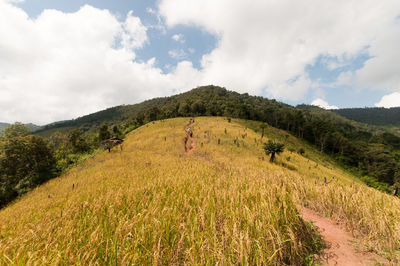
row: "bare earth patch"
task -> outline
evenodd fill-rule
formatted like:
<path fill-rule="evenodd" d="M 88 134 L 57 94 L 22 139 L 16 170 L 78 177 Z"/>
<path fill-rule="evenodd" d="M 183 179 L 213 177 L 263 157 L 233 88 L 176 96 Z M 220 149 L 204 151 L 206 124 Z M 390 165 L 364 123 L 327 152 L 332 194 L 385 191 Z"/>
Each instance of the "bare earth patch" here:
<path fill-rule="evenodd" d="M 303 218 L 307 221 L 312 221 L 317 227 L 327 246 L 320 259 L 321 265 L 347 265 L 351 266 L 362 265 L 384 265 L 388 264 L 388 261 L 377 255 L 372 253 L 363 253 L 356 251 L 356 250 L 353 244 L 355 240 L 350 233 L 342 229 L 338 224 L 327 218 L 323 217 L 311 210 L 306 208 L 301 209 Z"/>

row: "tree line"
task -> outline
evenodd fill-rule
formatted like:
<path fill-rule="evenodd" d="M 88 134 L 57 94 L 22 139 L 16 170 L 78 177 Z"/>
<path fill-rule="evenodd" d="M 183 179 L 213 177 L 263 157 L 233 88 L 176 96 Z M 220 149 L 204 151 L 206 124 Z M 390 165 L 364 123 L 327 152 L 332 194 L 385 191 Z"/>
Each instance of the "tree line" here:
<path fill-rule="evenodd" d="M 389 108 L 375 107 L 373 108 L 349 108 L 334 110 L 333 111 L 349 119 L 356 121 L 370 124 L 375 125 L 379 125 L 383 126 L 388 125 L 393 125 L 400 126 L 400 107 Z"/>
<path fill-rule="evenodd" d="M 54 177 L 58 176 L 72 166 L 88 157 L 92 156 L 99 148 L 102 140 L 107 139 L 113 136 L 122 138 L 123 134 L 118 126 L 115 126 L 110 129 L 107 125 L 103 125 L 99 128 L 98 133 L 85 133 L 79 128 L 74 129 L 65 134 L 58 132 L 54 133 L 50 138 L 45 138 L 31 133 L 28 127 L 20 123 L 16 123 L 5 128 L 4 132 L 4 136 L 0 137 L 0 207 L 2 207 L 20 195 L 22 195 L 36 186 L 45 182 Z"/>

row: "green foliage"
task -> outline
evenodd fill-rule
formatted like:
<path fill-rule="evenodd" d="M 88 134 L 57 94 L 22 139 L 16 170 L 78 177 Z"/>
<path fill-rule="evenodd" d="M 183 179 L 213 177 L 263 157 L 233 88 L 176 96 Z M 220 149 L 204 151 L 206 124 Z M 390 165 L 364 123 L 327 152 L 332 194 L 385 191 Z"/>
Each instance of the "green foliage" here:
<path fill-rule="evenodd" d="M 337 113 L 349 119 L 356 121 L 370 124 L 375 125 L 400 125 L 400 107 L 393 108 L 350 108 L 334 110 Z"/>
<path fill-rule="evenodd" d="M 7 138 L 11 138 L 21 136 L 26 136 L 30 134 L 30 131 L 28 127 L 23 124 L 19 122 L 15 122 L 17 123 L 10 125 L 4 129 L 4 136 Z"/>
<path fill-rule="evenodd" d="M 16 197 L 30 190 L 34 187 L 58 175 L 70 167 L 90 156 L 94 149 L 98 148 L 98 138 L 97 134 L 82 134 L 78 128 L 66 134 L 55 132 L 48 140 L 36 135 L 31 135 L 27 127 L 19 123 L 7 127 L 5 136 L 0 138 L 0 208 L 11 201 Z M 118 134 L 119 130 L 117 127 L 116 131 Z"/>
<path fill-rule="evenodd" d="M 2 139 L 0 144 L 1 148 L 0 159 L 0 206 L 3 206 L 17 196 L 22 194 L 29 190 L 33 187 L 46 181 L 55 175 L 55 160 L 52 151 L 47 142 L 42 137 L 27 134 L 24 126 L 19 123 L 9 126 L 6 130 L 6 137 Z"/>
<path fill-rule="evenodd" d="M 114 125 L 113 130 L 113 137 L 116 137 L 122 139 L 124 138 L 124 136 L 121 131 L 117 125 Z"/>
<path fill-rule="evenodd" d="M 75 153 L 81 153 L 90 152 L 91 149 L 89 145 L 79 129 L 73 129 L 68 135 L 68 141 L 72 148 L 72 152 Z"/>
<path fill-rule="evenodd" d="M 266 154 L 267 155 L 271 155 L 270 160 L 270 162 L 273 162 L 275 158 L 275 155 L 278 154 L 278 155 L 284 151 L 284 144 L 276 140 L 273 141 L 269 140 L 268 143 L 264 143 L 264 150 Z"/>
<path fill-rule="evenodd" d="M 111 136 L 110 131 L 109 133 L 108 126 L 105 124 L 103 124 L 99 129 L 99 140 L 100 142 L 104 140 L 109 139 Z"/>

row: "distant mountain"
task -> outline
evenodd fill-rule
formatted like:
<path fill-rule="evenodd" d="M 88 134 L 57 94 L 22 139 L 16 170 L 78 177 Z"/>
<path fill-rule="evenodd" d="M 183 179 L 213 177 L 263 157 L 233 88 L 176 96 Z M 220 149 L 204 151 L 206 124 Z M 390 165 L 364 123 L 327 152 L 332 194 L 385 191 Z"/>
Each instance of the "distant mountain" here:
<path fill-rule="evenodd" d="M 32 123 L 27 123 L 29 124 L 25 124 L 30 130 L 31 132 L 35 132 L 43 128 L 41 127 L 43 126 L 39 126 Z M 11 124 L 7 123 L 0 122 L 0 135 L 1 137 L 3 135 L 3 131 L 6 127 L 10 125 Z"/>
<path fill-rule="evenodd" d="M 3 130 L 10 124 L 6 123 L 0 122 L 0 137 L 3 133 Z"/>
<path fill-rule="evenodd" d="M 394 108 L 347 108 L 343 109 L 333 110 L 332 111 L 342 116 L 352 120 L 373 125 L 386 126 L 390 125 L 395 126 L 400 126 L 400 107 L 396 107 Z"/>

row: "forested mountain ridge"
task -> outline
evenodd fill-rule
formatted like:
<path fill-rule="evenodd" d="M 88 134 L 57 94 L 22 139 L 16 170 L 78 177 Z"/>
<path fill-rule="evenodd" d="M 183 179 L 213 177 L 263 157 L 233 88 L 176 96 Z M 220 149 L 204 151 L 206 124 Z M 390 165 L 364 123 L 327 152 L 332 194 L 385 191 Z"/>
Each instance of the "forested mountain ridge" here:
<path fill-rule="evenodd" d="M 161 116 L 168 117 L 186 116 L 189 112 L 201 115 L 216 116 L 230 116 L 234 117 L 250 115 L 250 110 L 260 109 L 266 112 L 270 108 L 290 107 L 288 105 L 261 97 L 250 96 L 246 93 L 242 94 L 224 89 L 216 86 L 205 86 L 190 90 L 190 91 L 168 97 L 161 97 L 148 100 L 141 103 L 130 105 L 122 105 L 106 109 L 95 113 L 80 117 L 76 119 L 57 122 L 45 126 L 37 133 L 46 135 L 46 131 L 51 131 L 55 129 L 63 130 L 64 128 L 77 127 L 81 127 L 82 130 L 87 131 L 97 127 L 104 123 L 109 124 L 117 124 L 135 118 L 152 120 L 155 116 L 160 117 L 160 112 L 165 111 L 165 113 Z M 259 120 L 259 111 L 250 116 L 255 120 Z M 236 109 L 239 105 L 240 109 Z"/>
<path fill-rule="evenodd" d="M 348 108 L 333 110 L 332 111 L 342 116 L 352 120 L 364 123 L 383 126 L 388 125 L 400 126 L 400 107 L 388 108 L 376 107 L 371 108 Z"/>

